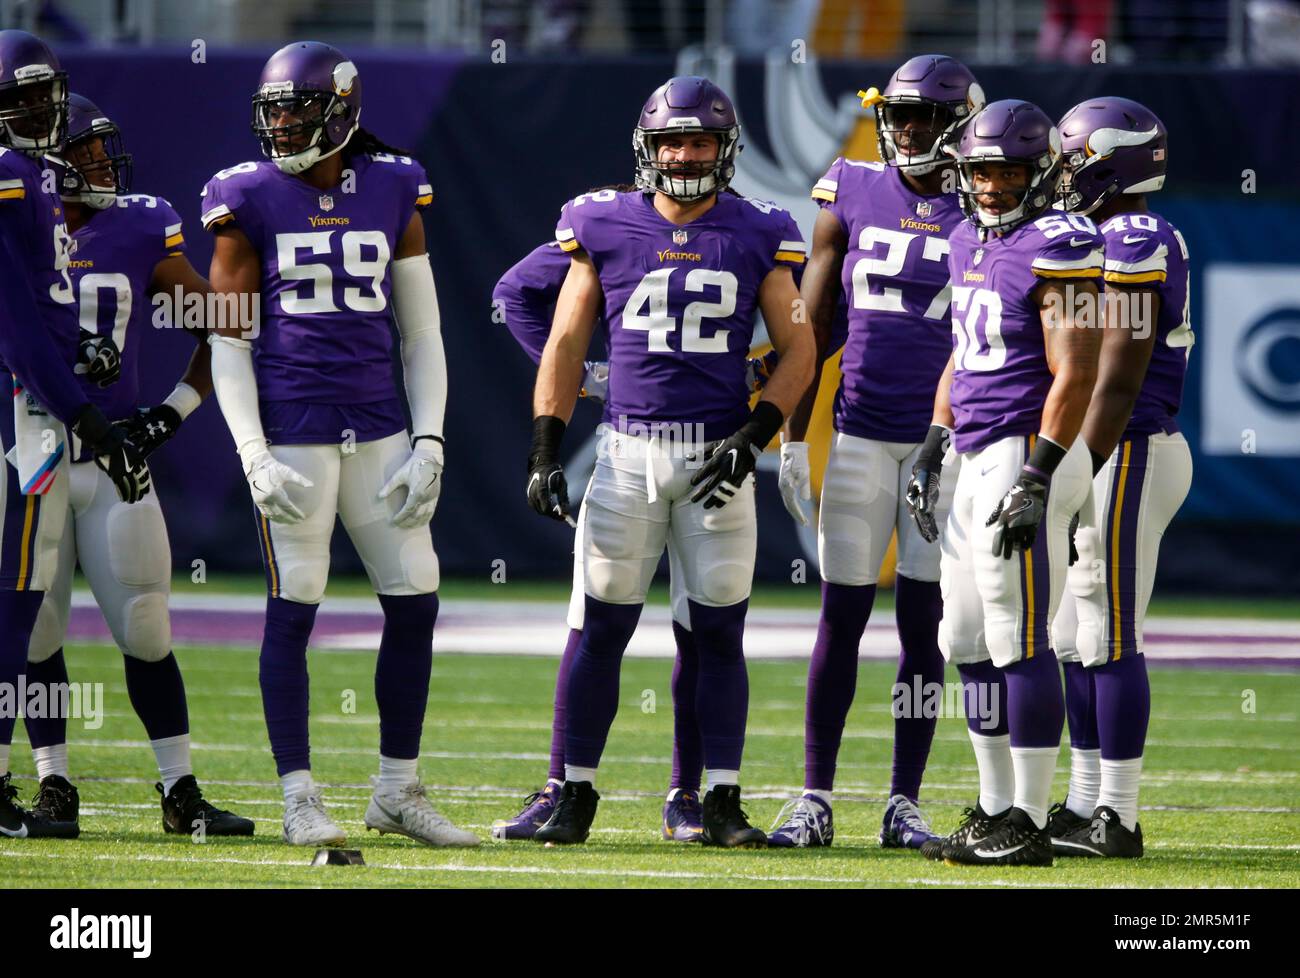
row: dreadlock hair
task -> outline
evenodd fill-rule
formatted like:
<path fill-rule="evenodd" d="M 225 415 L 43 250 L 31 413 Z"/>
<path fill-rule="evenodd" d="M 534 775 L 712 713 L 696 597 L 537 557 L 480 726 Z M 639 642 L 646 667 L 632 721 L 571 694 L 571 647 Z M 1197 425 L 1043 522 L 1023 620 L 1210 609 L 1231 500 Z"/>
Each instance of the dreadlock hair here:
<path fill-rule="evenodd" d="M 612 190 L 619 193 L 628 193 L 637 190 L 637 185 L 630 183 L 614 183 L 598 186 L 590 189 L 586 193 L 594 193 L 606 190 Z"/>
<path fill-rule="evenodd" d="M 377 153 L 384 153 L 396 156 L 406 156 L 414 159 L 414 155 L 411 151 L 393 146 L 385 142 L 365 128 L 358 126 L 345 148 L 345 152 L 349 157 Z"/>

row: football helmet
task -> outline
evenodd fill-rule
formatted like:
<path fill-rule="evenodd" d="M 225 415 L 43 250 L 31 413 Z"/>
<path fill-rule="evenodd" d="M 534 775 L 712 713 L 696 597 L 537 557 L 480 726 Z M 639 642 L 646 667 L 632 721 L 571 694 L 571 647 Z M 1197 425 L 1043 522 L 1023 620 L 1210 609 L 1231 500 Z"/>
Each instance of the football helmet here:
<path fill-rule="evenodd" d="M 1140 103 L 1120 97 L 1106 97 L 1084 101 L 1070 110 L 1059 123 L 1064 161 L 1059 200 L 1067 211 L 1088 215 L 1119 193 L 1141 194 L 1160 190 L 1164 185 L 1167 163 L 1167 131 L 1159 118 Z"/>
<path fill-rule="evenodd" d="M 113 205 L 118 195 L 129 192 L 132 170 L 132 156 L 125 151 L 120 130 L 92 101 L 73 92 L 69 97 L 67 140 L 60 158 L 64 166 L 60 195 L 63 201 L 81 203 L 96 209 L 103 209 Z"/>
<path fill-rule="evenodd" d="M 637 164 L 636 186 L 642 190 L 663 193 L 683 203 L 697 201 L 726 188 L 734 176 L 736 156 L 740 149 L 740 129 L 733 103 L 723 90 L 706 78 L 695 76 L 679 76 L 670 79 L 652 93 L 642 109 L 633 141 Z M 687 133 L 710 133 L 717 136 L 719 144 L 716 160 L 707 162 L 691 161 L 659 162 L 657 148 L 660 137 Z"/>
<path fill-rule="evenodd" d="M 57 152 L 62 146 L 67 132 L 68 110 L 67 75 L 48 46 L 37 37 L 24 31 L 13 29 L 0 31 L 0 144 L 37 159 L 49 152 Z"/>
<path fill-rule="evenodd" d="M 258 88 L 253 97 L 253 131 L 259 140 L 263 154 L 286 173 L 301 173 L 316 163 L 341 151 L 358 128 L 361 112 L 361 85 L 356 67 L 342 52 L 330 45 L 318 42 L 293 42 L 274 53 L 263 68 Z"/>
<path fill-rule="evenodd" d="M 965 64 L 945 55 L 922 55 L 910 59 L 898 68 L 882 93 L 874 88 L 859 93 L 864 108 L 872 108 L 875 112 L 877 141 L 881 160 L 911 175 L 924 175 L 951 162 L 943 151 L 943 146 L 954 139 L 957 131 L 985 106 L 986 99 L 981 87 Z M 908 129 L 909 123 L 928 114 L 928 126 Z"/>
<path fill-rule="evenodd" d="M 948 145 L 947 151 L 956 161 L 959 180 L 959 197 L 961 206 L 968 219 L 978 227 L 988 230 L 1006 231 L 1037 217 L 1055 201 L 1063 163 L 1060 133 L 1047 115 L 1032 103 L 1019 100 L 1002 100 L 988 104 L 963 127 L 956 142 Z M 975 165 L 1007 162 L 1028 167 L 1028 178 L 1024 189 L 1005 191 L 1019 198 L 1015 206 L 999 213 L 980 208 L 973 180 Z"/>

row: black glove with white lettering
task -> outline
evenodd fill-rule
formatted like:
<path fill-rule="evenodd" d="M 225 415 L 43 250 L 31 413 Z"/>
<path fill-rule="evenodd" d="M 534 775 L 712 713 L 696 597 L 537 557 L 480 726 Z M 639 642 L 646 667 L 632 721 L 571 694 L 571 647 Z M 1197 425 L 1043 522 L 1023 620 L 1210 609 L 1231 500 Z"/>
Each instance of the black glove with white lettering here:
<path fill-rule="evenodd" d="M 552 416 L 540 416 L 534 419 L 533 439 L 528 464 L 527 498 L 531 507 L 539 514 L 567 523 L 572 526 L 577 525 L 571 516 L 566 481 L 563 470 L 557 459 L 559 445 L 566 427 L 564 421 Z"/>
<path fill-rule="evenodd" d="M 87 379 L 101 388 L 109 387 L 119 379 L 121 372 L 121 358 L 119 349 L 110 336 L 98 334 L 81 328 L 76 362 L 74 373 Z"/>
<path fill-rule="evenodd" d="M 125 432 L 129 441 L 137 448 L 142 458 L 146 458 L 174 436 L 182 422 L 180 415 L 174 408 L 165 403 L 154 407 L 139 409 L 133 416 L 114 424 Z"/>
<path fill-rule="evenodd" d="M 704 508 L 722 508 L 740 491 L 746 479 L 754 470 L 759 456 L 784 423 L 784 417 L 780 409 L 768 401 L 759 401 L 746 423 L 732 435 L 717 445 L 691 480 L 690 485 L 700 487 L 691 498 L 692 502 L 704 501 Z"/>
<path fill-rule="evenodd" d="M 150 475 L 142 453 L 129 439 L 122 427 L 110 424 L 97 406 L 88 404 L 73 420 L 73 429 L 85 447 L 93 454 L 96 465 L 110 477 L 122 501 L 135 504 L 150 492 Z"/>
<path fill-rule="evenodd" d="M 938 539 L 939 531 L 935 515 L 938 507 L 942 462 L 948 448 L 951 430 L 941 425 L 931 424 L 912 470 L 906 493 L 906 503 L 921 536 L 927 542 L 933 543 Z"/>
<path fill-rule="evenodd" d="M 1027 551 L 1033 546 L 1039 526 L 1044 518 L 1049 483 L 1052 474 L 1066 454 L 1066 449 L 1039 434 L 1034 448 L 1024 465 L 1017 481 L 1004 496 L 986 522 L 986 526 L 996 526 L 992 550 L 993 555 L 1010 559 L 1015 550 Z"/>

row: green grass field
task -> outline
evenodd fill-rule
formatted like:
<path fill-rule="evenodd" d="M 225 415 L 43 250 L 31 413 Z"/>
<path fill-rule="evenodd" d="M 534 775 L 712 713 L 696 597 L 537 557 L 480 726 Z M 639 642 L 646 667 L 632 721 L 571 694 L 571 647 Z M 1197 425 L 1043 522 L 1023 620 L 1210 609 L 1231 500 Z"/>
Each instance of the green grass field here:
<path fill-rule="evenodd" d="M 923 887 L 1011 886 L 1163 887 L 1300 885 L 1299 747 L 1300 675 L 1152 668 L 1153 714 L 1141 816 L 1148 856 L 1133 863 L 1061 861 L 1052 870 L 965 870 L 925 861 L 915 853 L 879 850 L 875 838 L 887 788 L 891 727 L 888 698 L 892 667 L 864 662 L 841 758 L 836 799 L 836 845 L 828 850 L 723 852 L 659 841 L 659 815 L 668 775 L 672 720 L 668 660 L 629 659 L 624 663 L 621 706 L 601 771 L 602 800 L 591 841 L 578 849 L 546 849 L 533 843 L 485 844 L 477 850 L 436 852 L 398 837 L 366 833 L 361 822 L 377 748 L 372 654 L 321 651 L 311 655 L 313 769 L 334 815 L 364 853 L 367 867 L 310 867 L 311 851 L 287 847 L 279 840 L 280 794 L 265 736 L 254 651 L 198 648 L 178 651 L 189 693 L 196 773 L 214 801 L 258 820 L 256 838 L 199 843 L 161 833 L 153 757 L 126 697 L 118 652 L 106 647 L 69 649 L 71 679 L 105 683 L 106 718 L 98 730 L 70 723 L 71 775 L 82 791 L 82 837 L 75 841 L 0 840 L 0 870 L 8 886 L 318 886 L 322 887 L 545 886 Z M 420 766 L 438 807 L 487 839 L 492 820 L 511 815 L 545 777 L 555 659 L 504 656 L 437 655 Z M 751 703 L 744 777 L 748 813 L 765 829 L 801 778 L 805 662 L 758 661 L 750 663 Z M 942 719 L 923 796 L 936 827 L 947 831 L 977 794 L 972 758 L 962 719 Z M 35 789 L 34 770 L 20 723 L 11 764 L 25 799 Z M 1254 690 L 1256 713 L 1243 713 L 1243 691 Z M 644 690 L 653 690 L 658 710 L 643 712 Z M 356 713 L 342 710 L 347 690 L 355 690 Z M 1066 774 L 1060 769 L 1055 796 L 1064 796 Z"/>

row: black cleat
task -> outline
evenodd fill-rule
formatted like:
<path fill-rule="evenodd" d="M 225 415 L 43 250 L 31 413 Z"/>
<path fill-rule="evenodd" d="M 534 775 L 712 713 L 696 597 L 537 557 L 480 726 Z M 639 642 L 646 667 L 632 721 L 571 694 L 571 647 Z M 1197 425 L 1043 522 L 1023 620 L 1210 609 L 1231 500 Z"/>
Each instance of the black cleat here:
<path fill-rule="evenodd" d="M 1079 828 L 1090 824 L 1091 819 L 1079 815 L 1067 807 L 1065 801 L 1052 806 L 1048 812 L 1047 830 L 1053 841 L 1054 855 L 1071 855 L 1056 844 L 1057 840 L 1061 839 L 1075 831 Z"/>
<path fill-rule="evenodd" d="M 1135 829 L 1131 831 L 1124 827 L 1114 809 L 1106 806 L 1096 808 L 1092 820 L 1083 820 L 1082 824 L 1071 833 L 1061 838 L 1052 840 L 1056 855 L 1067 856 L 1117 858 L 1140 858 L 1144 852 L 1143 841 L 1140 823 L 1135 824 Z"/>
<path fill-rule="evenodd" d="M 162 797 L 163 827 L 165 832 L 191 835 L 199 831 L 201 838 L 207 836 L 252 836 L 254 832 L 254 821 L 217 808 L 205 800 L 193 774 L 182 777 L 174 784 L 171 791 Z M 159 783 L 155 787 L 159 794 L 164 795 L 163 786 Z"/>
<path fill-rule="evenodd" d="M 985 812 L 977 801 L 976 807 L 964 809 L 962 822 L 954 832 L 945 838 L 928 841 L 922 845 L 920 852 L 928 858 L 934 860 L 942 860 L 950 858 L 951 853 L 981 841 L 995 830 L 1006 817 L 1006 812 L 991 816 Z"/>
<path fill-rule="evenodd" d="M 979 841 L 945 854 L 945 862 L 951 865 L 1011 866 L 1051 866 L 1053 861 L 1052 841 L 1045 828 L 1038 829 L 1029 815 L 1021 809 L 1012 807 L 1007 815 L 1000 819 L 993 831 Z"/>
<path fill-rule="evenodd" d="M 701 841 L 703 845 L 733 848 L 766 848 L 768 843 L 766 834 L 761 830 L 750 825 L 740 803 L 740 788 L 736 785 L 719 785 L 705 794 L 702 806 L 702 830 Z"/>
<path fill-rule="evenodd" d="M 548 844 L 582 844 L 587 840 L 600 797 L 590 782 L 565 781 L 551 817 L 533 836 L 536 841 Z"/>
<path fill-rule="evenodd" d="M 40 781 L 37 792 L 33 799 L 31 813 L 35 816 L 42 816 L 51 822 L 63 821 L 77 823 L 79 816 L 79 795 L 76 787 L 63 777 L 58 775 L 49 775 Z"/>
<path fill-rule="evenodd" d="M 17 804 L 17 789 L 11 784 L 11 774 L 7 773 L 0 779 L 0 835 L 16 838 L 76 838 L 79 834 L 79 827 L 76 821 L 54 820 L 42 813 L 27 811 Z"/>

